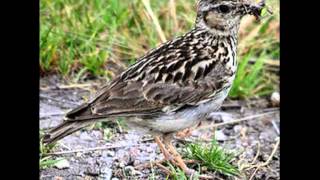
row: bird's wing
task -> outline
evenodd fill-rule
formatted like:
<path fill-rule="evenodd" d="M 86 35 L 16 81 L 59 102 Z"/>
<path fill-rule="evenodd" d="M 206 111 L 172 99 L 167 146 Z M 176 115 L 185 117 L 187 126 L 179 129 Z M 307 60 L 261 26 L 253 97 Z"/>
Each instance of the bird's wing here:
<path fill-rule="evenodd" d="M 150 51 L 136 63 L 115 79 L 111 84 L 104 87 L 92 101 L 66 114 L 70 121 L 113 116 L 126 116 L 153 115 L 161 113 L 165 113 L 168 109 L 176 109 L 185 105 L 195 105 L 199 102 L 208 98 L 208 97 L 222 88 L 224 84 L 224 73 L 220 71 L 224 66 L 216 61 L 213 61 L 208 52 L 201 49 L 197 49 L 193 42 L 187 39 L 179 38 L 174 41 L 164 44 L 158 48 Z"/>
<path fill-rule="evenodd" d="M 102 93 L 91 103 L 84 105 L 68 115 L 71 121 L 78 120 L 94 119 L 95 118 L 115 116 L 151 116 L 160 114 L 172 109 L 176 109 L 185 105 L 194 105 L 198 102 L 207 98 L 214 90 L 217 86 L 207 83 L 202 83 L 202 85 L 193 86 L 182 86 L 178 84 L 170 84 L 160 83 L 144 84 L 138 80 L 133 82 L 119 82 L 112 88 Z"/>

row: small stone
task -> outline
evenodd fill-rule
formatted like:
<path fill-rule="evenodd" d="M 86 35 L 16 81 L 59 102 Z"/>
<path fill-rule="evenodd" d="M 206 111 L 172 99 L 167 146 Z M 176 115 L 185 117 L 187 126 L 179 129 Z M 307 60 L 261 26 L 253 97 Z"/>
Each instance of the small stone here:
<path fill-rule="evenodd" d="M 123 169 L 125 169 L 125 171 L 129 172 L 134 170 L 134 167 L 132 166 L 127 166 Z"/>
<path fill-rule="evenodd" d="M 98 139 L 102 139 L 103 135 L 102 135 L 101 131 L 92 131 L 92 136 Z"/>
<path fill-rule="evenodd" d="M 241 125 L 237 125 L 235 126 L 234 127 L 234 132 L 236 133 L 240 133 L 243 127 Z"/>
<path fill-rule="evenodd" d="M 222 130 L 219 130 L 215 132 L 215 136 L 216 140 L 220 141 L 224 141 L 227 140 L 227 136 L 224 134 Z"/>
<path fill-rule="evenodd" d="M 55 162 L 54 167 L 58 168 L 59 169 L 66 169 L 70 167 L 70 164 L 68 160 L 64 159 L 61 160 L 59 160 L 56 164 Z"/>
<path fill-rule="evenodd" d="M 133 166 L 127 166 L 124 168 L 126 172 L 127 172 L 131 175 L 141 175 L 143 174 L 139 171 L 135 170 Z"/>
<path fill-rule="evenodd" d="M 111 157 L 115 156 L 115 152 L 113 151 L 104 151 L 102 154 L 103 157 Z"/>
<path fill-rule="evenodd" d="M 121 162 L 117 165 L 121 168 L 125 167 L 125 164 L 122 162 Z"/>
<path fill-rule="evenodd" d="M 272 104 L 272 106 L 279 106 L 280 104 L 280 93 L 278 92 L 273 92 L 270 99 Z"/>
<path fill-rule="evenodd" d="M 87 132 L 84 132 L 80 134 L 80 139 L 87 141 L 92 141 L 93 140 L 92 137 L 91 138 Z"/>
<path fill-rule="evenodd" d="M 212 112 L 211 114 L 210 112 L 209 118 L 213 120 L 214 120 L 215 123 L 228 122 L 232 120 L 233 120 L 233 118 L 232 114 L 223 112 Z"/>

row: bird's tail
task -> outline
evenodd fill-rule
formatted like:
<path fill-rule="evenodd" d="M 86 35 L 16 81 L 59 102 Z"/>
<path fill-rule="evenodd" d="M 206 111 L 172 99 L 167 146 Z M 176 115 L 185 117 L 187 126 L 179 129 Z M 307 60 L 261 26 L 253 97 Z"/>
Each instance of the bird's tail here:
<path fill-rule="evenodd" d="M 94 122 L 91 120 L 84 120 L 82 121 L 66 121 L 49 131 L 48 133 L 44 135 L 43 140 L 44 143 L 47 144 L 51 144 L 73 133 L 83 128 L 88 126 Z"/>

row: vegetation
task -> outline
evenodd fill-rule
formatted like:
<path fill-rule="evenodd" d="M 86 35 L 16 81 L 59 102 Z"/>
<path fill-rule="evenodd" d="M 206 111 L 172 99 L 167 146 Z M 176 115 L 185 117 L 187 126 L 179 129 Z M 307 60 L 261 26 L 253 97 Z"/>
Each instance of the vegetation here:
<path fill-rule="evenodd" d="M 108 62 L 112 61 L 119 65 L 127 66 L 135 62 L 136 58 L 142 55 L 151 48 L 155 47 L 164 40 L 173 38 L 188 31 L 193 25 L 196 13 L 195 12 L 196 7 L 195 0 L 176 0 L 150 1 L 150 7 L 147 0 L 132 0 L 128 1 L 110 0 L 41 0 L 40 7 L 40 67 L 42 76 L 52 73 L 57 73 L 61 75 L 66 79 L 74 81 L 90 76 L 106 78 L 110 77 L 114 73 L 106 68 Z M 277 0 L 266 1 L 272 8 L 275 13 L 272 16 L 268 15 L 259 23 L 252 21 L 248 18 L 242 22 L 243 26 L 240 33 L 239 54 L 240 65 L 243 67 L 238 73 L 236 84 L 231 92 L 232 98 L 251 97 L 253 94 L 258 95 L 267 95 L 276 87 L 277 78 L 271 73 L 266 70 L 264 61 L 268 60 L 277 61 L 279 58 L 279 36 L 278 32 L 279 22 L 279 17 L 277 12 L 279 4 Z M 255 59 L 259 59 L 253 66 L 250 62 Z"/>
<path fill-rule="evenodd" d="M 43 135 L 44 137 L 44 132 L 42 131 L 39 132 L 40 138 L 40 156 L 39 165 L 40 169 L 43 169 L 51 167 L 55 164 L 61 160 L 62 159 L 53 159 L 52 156 L 48 156 L 47 154 L 55 147 L 55 144 L 47 145 L 44 144 L 42 140 Z"/>
<path fill-rule="evenodd" d="M 219 145 L 214 139 L 209 146 L 206 146 L 202 144 L 198 143 L 192 143 L 187 146 L 186 150 L 186 154 L 187 158 L 199 161 L 198 164 L 199 164 L 203 167 L 207 167 L 207 170 L 216 171 L 222 174 L 230 176 L 234 176 L 239 175 L 240 172 L 236 166 L 231 163 L 234 159 L 234 154 L 219 146 Z"/>
<path fill-rule="evenodd" d="M 107 68 L 108 63 L 112 61 L 119 66 L 127 66 L 135 62 L 136 58 L 142 55 L 150 49 L 155 47 L 162 42 L 173 38 L 184 33 L 192 28 L 196 15 L 195 11 L 196 7 L 195 0 L 172 0 L 150 1 L 150 7 L 146 0 L 40 0 L 40 71 L 41 75 L 58 74 L 68 80 L 76 82 L 89 76 L 99 78 L 110 78 L 115 73 Z M 273 11 L 275 15 L 267 15 L 259 22 L 253 21 L 251 16 L 243 20 L 239 35 L 239 43 L 238 54 L 239 66 L 234 84 L 230 92 L 230 98 L 249 98 L 268 95 L 278 88 L 278 76 L 270 66 L 278 66 L 280 56 L 279 43 L 279 0 L 268 0 L 267 2 Z M 238 169 L 232 162 L 234 156 L 221 147 L 214 141 L 208 147 L 202 144 L 192 143 L 186 147 L 185 157 L 197 160 L 197 168 L 200 172 L 202 167 L 230 176 L 237 176 L 239 173 Z M 55 159 L 48 154 L 55 145 L 45 147 L 40 140 L 40 168 L 44 169 L 52 166 L 62 159 Z M 183 171 L 169 164 L 173 179 L 188 179 Z M 103 129 L 104 139 L 109 140 L 115 132 L 100 123 L 94 128 Z M 124 126 L 120 118 L 116 123 L 120 132 Z"/>

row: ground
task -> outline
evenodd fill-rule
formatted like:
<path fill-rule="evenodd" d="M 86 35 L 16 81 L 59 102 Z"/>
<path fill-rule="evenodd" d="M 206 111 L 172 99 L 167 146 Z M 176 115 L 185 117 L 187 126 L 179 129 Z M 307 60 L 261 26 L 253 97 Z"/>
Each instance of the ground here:
<path fill-rule="evenodd" d="M 54 159 L 61 157 L 68 162 L 65 166 L 58 168 L 54 166 L 42 169 L 40 172 L 40 179 L 44 180 L 55 179 L 158 179 L 166 179 L 167 175 L 161 169 L 156 166 L 137 168 L 143 164 L 164 158 L 150 135 L 139 135 L 136 131 L 129 130 L 116 123 L 107 123 L 109 127 L 103 130 L 103 128 L 91 127 L 71 135 L 60 141 L 52 151 L 50 156 Z M 242 177 L 227 177 L 211 172 L 203 172 L 213 175 L 217 179 L 252 179 L 270 179 L 280 179 L 279 172 L 280 174 L 280 148 L 276 145 L 279 140 L 279 112 L 277 108 L 271 107 L 269 98 L 246 101 L 227 100 L 221 110 L 221 112 L 213 112 L 204 124 L 209 125 L 221 123 L 227 123 L 214 129 L 212 128 L 205 128 L 193 131 L 192 135 L 184 139 L 175 139 L 175 145 L 181 153 L 186 144 L 197 141 L 210 142 L 213 136 L 214 136 L 221 146 L 238 153 L 236 157 L 235 164 L 241 169 L 243 173 Z M 78 84 L 74 85 L 63 81 L 56 76 L 48 76 L 40 80 L 40 129 L 45 130 L 55 126 L 60 123 L 65 112 L 75 107 L 89 97 L 104 80 L 94 81 L 89 81 L 81 85 Z M 257 117 L 233 123 L 233 121 L 241 118 L 255 116 Z"/>

